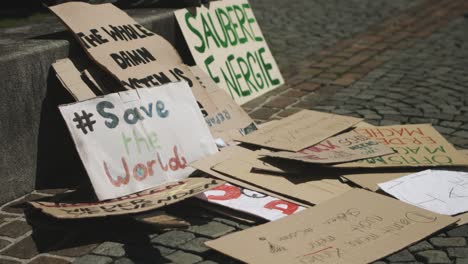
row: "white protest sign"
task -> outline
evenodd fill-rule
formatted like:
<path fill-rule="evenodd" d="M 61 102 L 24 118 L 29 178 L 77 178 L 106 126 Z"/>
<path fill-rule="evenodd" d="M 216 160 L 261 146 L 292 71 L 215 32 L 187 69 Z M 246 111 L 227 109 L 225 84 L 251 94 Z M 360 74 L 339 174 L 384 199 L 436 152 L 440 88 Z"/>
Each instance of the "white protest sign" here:
<path fill-rule="evenodd" d="M 67 124 L 97 195 L 100 200 L 115 198 L 169 182 L 185 178 L 194 171 L 187 164 L 218 151 L 192 93 L 186 82 L 180 82 L 163 85 L 156 88 L 146 88 L 111 94 L 81 102 L 60 106 L 60 110 Z"/>
<path fill-rule="evenodd" d="M 305 209 L 305 207 L 286 201 L 255 191 L 225 183 L 224 184 L 200 194 L 194 197 L 213 203 L 217 204 L 240 211 L 252 214 L 271 221 L 299 212 Z"/>
<path fill-rule="evenodd" d="M 429 210 L 440 214 L 453 215 L 468 211 L 468 173 L 464 172 L 443 170 L 426 170 L 424 171 L 412 174 L 386 182 L 378 184 L 381 189 L 395 197 L 403 201 L 421 208 Z"/>
<path fill-rule="evenodd" d="M 211 2 L 209 8 L 203 6 L 196 9 L 193 14 L 186 9 L 176 11 L 175 15 L 195 62 L 222 88 L 226 90 L 237 103 L 242 104 L 253 99 L 282 85 L 284 81 L 277 65 L 269 49 L 264 37 L 247 0 L 226 0 Z"/>

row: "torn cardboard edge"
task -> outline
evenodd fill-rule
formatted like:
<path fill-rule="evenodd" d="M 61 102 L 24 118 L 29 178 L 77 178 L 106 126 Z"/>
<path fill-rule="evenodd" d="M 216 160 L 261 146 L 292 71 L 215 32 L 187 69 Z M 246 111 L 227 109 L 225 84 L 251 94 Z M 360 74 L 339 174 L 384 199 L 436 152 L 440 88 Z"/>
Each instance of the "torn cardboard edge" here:
<path fill-rule="evenodd" d="M 274 149 L 297 152 L 306 148 L 314 145 L 351 127 L 363 119 L 320 112 L 308 110 L 303 110 L 299 112 L 260 129 L 242 137 L 235 138 L 235 140 L 246 143 Z"/>
<path fill-rule="evenodd" d="M 213 240 L 205 242 L 208 247 L 247 263 L 321 263 L 370 263 L 393 253 L 455 223 L 458 218 L 436 214 L 404 203 L 389 197 L 360 189 L 352 189 L 344 194 L 324 203 L 282 219 L 235 233 Z"/>
<path fill-rule="evenodd" d="M 327 164 L 348 162 L 358 160 L 383 156 L 395 153 L 392 149 L 386 146 L 357 133 L 353 130 L 329 138 L 319 143 L 304 149 L 298 152 L 289 152 L 283 151 L 275 152 L 271 152 L 265 155 L 271 157 L 298 161 L 315 164 Z"/>
<path fill-rule="evenodd" d="M 223 181 L 210 178 L 194 177 L 189 178 L 170 183 L 165 184 L 139 192 L 111 200 L 99 202 L 79 203 L 53 202 L 47 202 L 39 201 L 29 202 L 33 207 L 39 209 L 44 213 L 60 219 L 75 219 L 110 216 L 139 213 L 159 208 L 178 202 L 225 183 Z"/>
<path fill-rule="evenodd" d="M 76 101 L 80 101 L 90 99 L 97 96 L 81 78 L 81 74 L 75 66 L 70 59 L 67 58 L 58 60 L 52 64 L 52 68 L 55 70 L 57 78 L 61 83 L 62 85 Z"/>

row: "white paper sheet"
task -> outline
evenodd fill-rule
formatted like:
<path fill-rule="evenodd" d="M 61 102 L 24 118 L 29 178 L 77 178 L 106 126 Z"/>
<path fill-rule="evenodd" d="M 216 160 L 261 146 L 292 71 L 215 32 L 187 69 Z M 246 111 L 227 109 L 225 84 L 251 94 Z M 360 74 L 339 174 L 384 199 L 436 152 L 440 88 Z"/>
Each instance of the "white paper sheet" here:
<path fill-rule="evenodd" d="M 459 171 L 437 170 L 426 170 L 424 171 L 412 174 L 390 181 L 378 184 L 381 189 L 402 201 L 409 203 L 418 207 L 442 214 L 449 215 L 453 215 L 468 211 L 468 173 Z"/>
<path fill-rule="evenodd" d="M 227 183 L 195 196 L 200 199 L 236 210 L 252 214 L 268 220 L 273 221 L 281 218 L 301 211 L 305 209 L 305 207 L 289 202 L 251 190 L 239 187 Z"/>

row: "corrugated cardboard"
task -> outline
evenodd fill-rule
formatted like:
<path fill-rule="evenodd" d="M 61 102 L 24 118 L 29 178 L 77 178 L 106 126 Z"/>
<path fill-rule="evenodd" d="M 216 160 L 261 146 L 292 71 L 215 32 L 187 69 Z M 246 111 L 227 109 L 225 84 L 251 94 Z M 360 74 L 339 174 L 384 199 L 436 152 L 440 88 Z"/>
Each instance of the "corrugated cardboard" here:
<path fill-rule="evenodd" d="M 175 12 L 175 16 L 196 64 L 200 66 L 219 86 L 231 95 L 237 103 L 242 104 L 251 100 L 282 85 L 284 81 L 263 35 L 247 0 L 225 0 L 223 1 L 212 1 L 208 8 L 202 6 L 192 10 L 182 9 Z"/>
<path fill-rule="evenodd" d="M 76 101 L 86 100 L 92 98 L 96 96 L 95 94 L 81 78 L 81 74 L 69 59 L 65 58 L 66 59 L 61 59 L 52 64 L 52 66 L 56 73 L 57 78 L 61 82 L 64 87 Z"/>
<path fill-rule="evenodd" d="M 239 232 L 205 243 L 209 247 L 247 263 L 282 263 L 295 264 L 313 263 L 356 264 L 369 263 L 384 257 L 434 233 L 456 222 L 456 218 L 436 214 L 401 202 L 391 198 L 364 190 L 354 189 L 329 201 L 294 215 L 256 227 Z"/>
<path fill-rule="evenodd" d="M 243 137 L 236 138 L 236 140 L 243 142 L 266 147 L 275 149 L 286 150 L 296 152 L 316 144 L 340 132 L 349 128 L 362 120 L 358 118 L 337 115 L 307 110 L 303 110 L 299 112 L 274 123 Z"/>
<path fill-rule="evenodd" d="M 392 149 L 386 146 L 357 133 L 356 131 L 351 131 L 327 139 L 317 144 L 297 152 L 288 152 L 284 151 L 276 152 L 270 152 L 267 156 L 300 161 L 308 163 L 312 163 L 321 164 L 346 162 L 363 159 L 382 156 L 394 153 Z"/>
<path fill-rule="evenodd" d="M 108 201 L 84 203 L 64 203 L 42 202 L 38 201 L 34 202 L 30 202 L 31 205 L 41 210 L 45 213 L 54 217 L 66 219 L 87 218 L 138 213 L 155 209 L 177 202 L 216 187 L 224 183 L 223 181 L 206 178 L 196 178 L 194 177 L 163 185 Z"/>
<path fill-rule="evenodd" d="M 306 203 L 295 200 L 285 196 L 281 194 L 272 192 L 266 189 L 261 186 L 254 185 L 250 183 L 242 181 L 238 179 L 234 178 L 229 175 L 220 173 L 212 169 L 212 167 L 224 161 L 234 157 L 245 157 L 249 159 L 251 158 L 254 159 L 258 157 L 256 153 L 244 148 L 236 146 L 232 146 L 223 149 L 219 152 L 215 154 L 194 162 L 189 165 L 207 174 L 238 186 L 246 188 L 255 191 L 261 192 L 270 196 L 275 197 L 280 199 L 298 204 L 305 207 L 309 207 L 311 203 Z"/>
<path fill-rule="evenodd" d="M 385 167 L 420 167 L 443 166 L 468 166 L 468 160 L 462 155 L 441 135 L 429 124 L 418 124 L 416 125 L 405 125 L 359 128 L 356 129 L 357 132 L 392 148 L 397 153 L 381 157 L 368 159 L 354 162 L 339 164 L 334 166 L 343 168 L 362 167 L 378 168 Z"/>

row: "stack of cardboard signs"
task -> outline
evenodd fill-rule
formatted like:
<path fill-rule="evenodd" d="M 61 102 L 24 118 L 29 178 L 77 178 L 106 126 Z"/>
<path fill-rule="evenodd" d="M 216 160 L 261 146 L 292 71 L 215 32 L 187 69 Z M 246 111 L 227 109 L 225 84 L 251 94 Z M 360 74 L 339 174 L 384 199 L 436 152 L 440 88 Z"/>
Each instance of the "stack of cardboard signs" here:
<path fill-rule="evenodd" d="M 146 212 L 190 197 L 202 204 L 238 218 L 243 216 L 256 217 L 272 222 L 205 243 L 210 247 L 238 259 L 251 263 L 362 263 L 371 262 L 394 252 L 458 221 L 460 217 L 449 216 L 468 211 L 468 174 L 461 171 L 468 165 L 466 155 L 455 149 L 430 125 L 422 124 L 374 127 L 358 118 L 304 110 L 283 119 L 257 126 L 239 105 L 281 85 L 283 80 L 247 1 L 243 0 L 214 1 L 210 6 L 174 12 L 195 62 L 201 67 L 185 65 L 175 49 L 165 39 L 149 30 L 112 5 L 91 5 L 74 1 L 50 8 L 68 27 L 93 61 L 79 71 L 70 59 L 58 60 L 53 66 L 61 83 L 78 102 L 59 106 L 99 201 L 91 200 L 83 203 L 47 202 L 32 202 L 33 206 L 57 218 L 85 218 Z M 374 192 L 380 188 L 400 200 Z"/>

